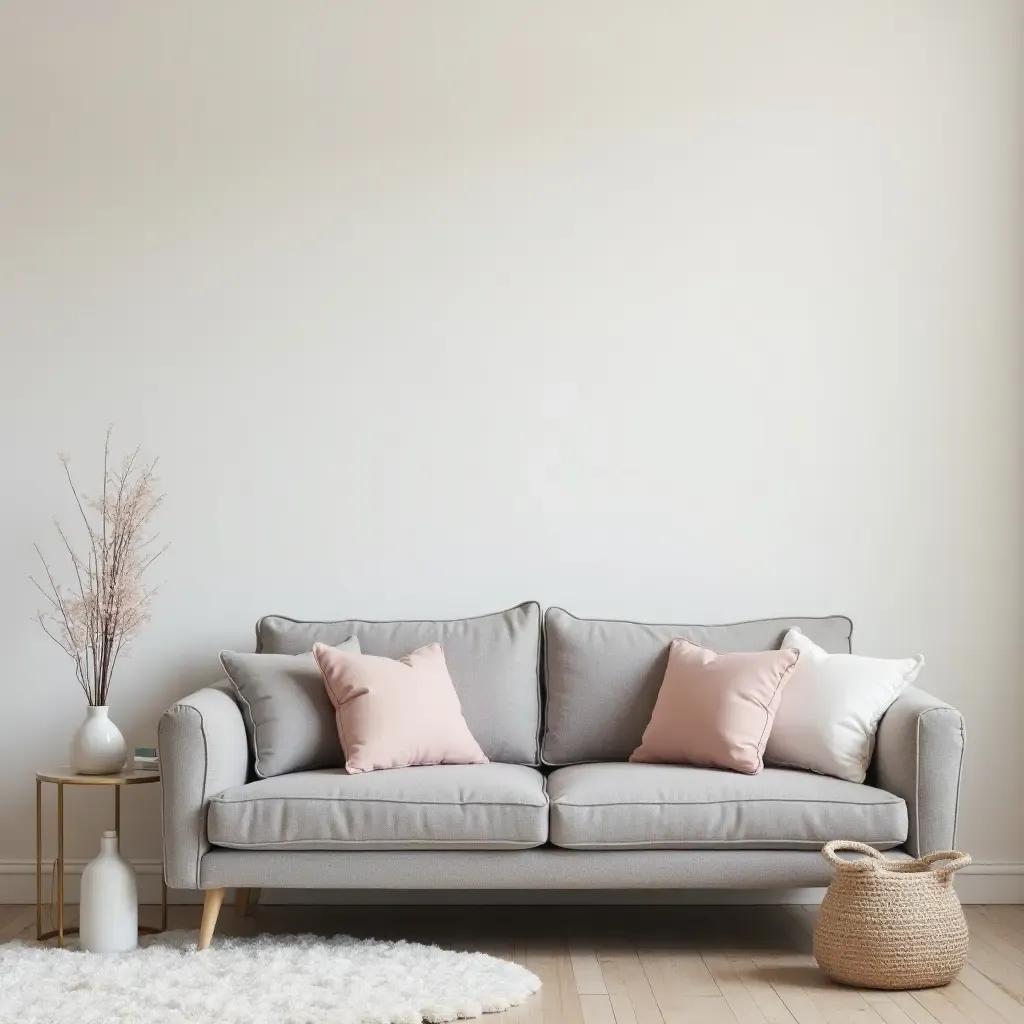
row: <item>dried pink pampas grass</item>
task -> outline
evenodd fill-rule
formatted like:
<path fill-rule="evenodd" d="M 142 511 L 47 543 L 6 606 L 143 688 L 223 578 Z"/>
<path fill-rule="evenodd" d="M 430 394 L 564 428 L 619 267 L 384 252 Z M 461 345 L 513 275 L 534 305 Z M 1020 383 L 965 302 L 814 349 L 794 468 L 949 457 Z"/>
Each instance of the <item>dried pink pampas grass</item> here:
<path fill-rule="evenodd" d="M 91 498 L 80 494 L 72 478 L 67 455 L 59 455 L 85 527 L 87 544 L 82 555 L 75 550 L 59 521 L 53 521 L 71 561 L 76 583 L 67 589 L 58 582 L 38 545 L 34 545 L 46 574 L 48 588 L 30 578 L 50 604 L 37 615 L 46 634 L 75 662 L 76 674 L 89 705 L 106 706 L 116 660 L 150 618 L 151 600 L 157 589 L 147 589 L 142 579 L 147 568 L 167 547 L 154 547 L 159 535 L 151 532 L 150 520 L 164 498 L 156 492 L 155 462 L 140 463 L 138 448 L 124 457 L 116 468 L 111 468 L 110 443 L 112 428 L 108 428 L 105 441 L 103 483 L 99 496 Z"/>

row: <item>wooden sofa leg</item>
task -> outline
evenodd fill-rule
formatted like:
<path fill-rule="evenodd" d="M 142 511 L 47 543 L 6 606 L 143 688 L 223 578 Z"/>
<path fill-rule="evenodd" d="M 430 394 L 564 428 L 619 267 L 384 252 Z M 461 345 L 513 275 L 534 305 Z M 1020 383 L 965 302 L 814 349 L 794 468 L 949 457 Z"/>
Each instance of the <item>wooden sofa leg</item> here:
<path fill-rule="evenodd" d="M 205 895 L 197 948 L 200 951 L 207 949 L 211 942 L 220 910 L 226 894 L 227 889 L 222 887 L 206 890 Z"/>
<path fill-rule="evenodd" d="M 261 890 L 258 888 L 243 888 L 239 887 L 236 892 L 236 905 L 235 907 L 236 915 L 240 917 L 246 917 L 250 915 L 253 909 L 258 903 Z"/>

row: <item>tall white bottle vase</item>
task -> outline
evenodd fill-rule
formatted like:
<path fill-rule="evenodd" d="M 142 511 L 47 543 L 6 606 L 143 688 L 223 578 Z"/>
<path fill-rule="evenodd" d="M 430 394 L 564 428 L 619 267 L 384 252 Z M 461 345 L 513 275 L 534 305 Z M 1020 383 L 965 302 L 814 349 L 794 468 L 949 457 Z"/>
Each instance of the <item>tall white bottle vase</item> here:
<path fill-rule="evenodd" d="M 96 953 L 113 953 L 136 949 L 138 937 L 138 903 L 135 870 L 118 854 L 116 832 L 107 831 L 102 834 L 100 854 L 86 866 L 81 879 L 79 940 L 81 950 Z"/>
<path fill-rule="evenodd" d="M 125 741 L 121 733 L 109 718 L 107 706 L 88 706 L 85 720 L 73 736 L 70 747 L 70 763 L 75 773 L 89 775 L 106 775 L 119 773 L 125 765 L 127 758 L 127 749 Z"/>

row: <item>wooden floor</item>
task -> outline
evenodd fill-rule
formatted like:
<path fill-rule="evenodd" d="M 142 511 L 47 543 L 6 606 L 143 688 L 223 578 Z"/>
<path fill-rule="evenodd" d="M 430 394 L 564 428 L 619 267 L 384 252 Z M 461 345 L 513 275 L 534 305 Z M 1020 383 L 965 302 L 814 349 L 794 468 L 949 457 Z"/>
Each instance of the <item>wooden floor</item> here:
<path fill-rule="evenodd" d="M 487 1017 L 487 1024 L 882 1024 L 1024 1024 L 1024 906 L 966 907 L 971 933 L 970 959 L 959 979 L 944 989 L 890 994 L 850 989 L 831 984 L 819 973 L 809 952 L 815 908 L 711 906 L 631 907 L 331 907 L 261 906 L 248 918 L 239 918 L 226 903 L 217 934 L 307 931 L 432 942 L 450 948 L 482 951 L 521 962 L 543 979 L 543 990 L 520 1007 Z M 0 941 L 34 937 L 35 907 L 0 906 Z M 196 928 L 199 920 L 199 906 L 171 906 L 170 927 Z M 156 923 L 156 908 L 144 907 L 142 922 Z M 75 921 L 75 908 L 69 908 L 69 924 Z"/>

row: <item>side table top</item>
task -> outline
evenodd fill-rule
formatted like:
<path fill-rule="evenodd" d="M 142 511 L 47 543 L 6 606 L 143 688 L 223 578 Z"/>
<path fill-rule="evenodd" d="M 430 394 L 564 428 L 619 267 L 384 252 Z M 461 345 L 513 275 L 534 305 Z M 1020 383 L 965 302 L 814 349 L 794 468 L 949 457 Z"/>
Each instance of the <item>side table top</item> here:
<path fill-rule="evenodd" d="M 123 786 L 159 782 L 161 772 L 152 770 L 127 768 L 118 773 L 109 775 L 88 775 L 78 774 L 69 766 L 59 766 L 59 767 L 37 770 L 36 775 L 37 780 L 54 783 L 60 783 L 76 785 Z"/>

